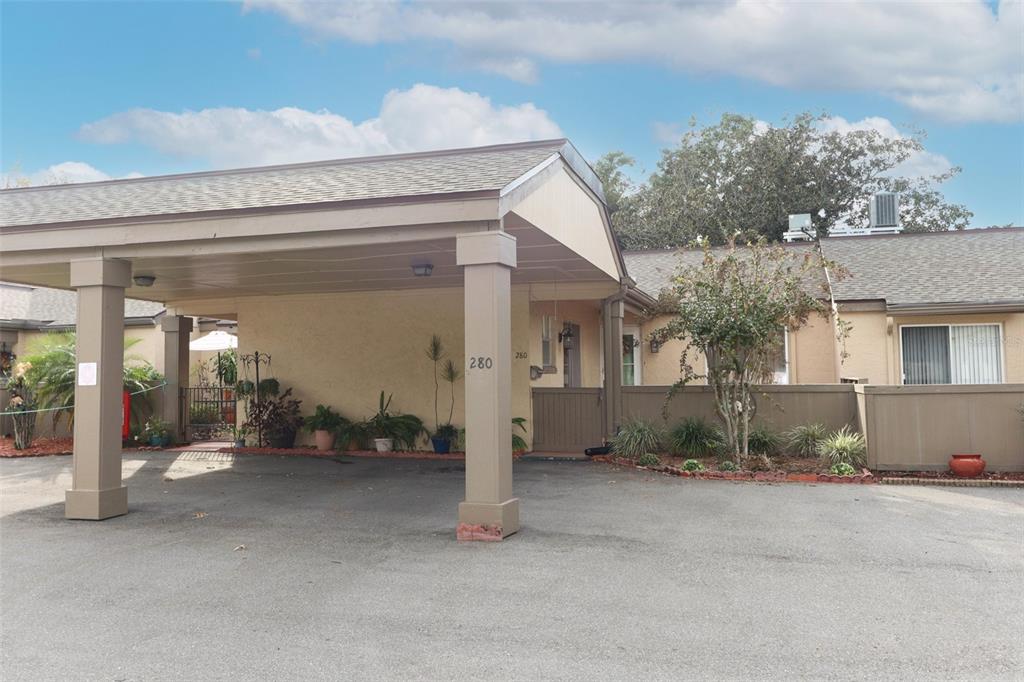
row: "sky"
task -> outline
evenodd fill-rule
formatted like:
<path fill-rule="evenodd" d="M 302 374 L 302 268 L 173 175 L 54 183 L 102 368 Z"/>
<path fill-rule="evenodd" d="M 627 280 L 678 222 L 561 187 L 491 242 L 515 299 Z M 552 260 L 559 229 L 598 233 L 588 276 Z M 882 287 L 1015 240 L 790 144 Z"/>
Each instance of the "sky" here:
<path fill-rule="evenodd" d="M 567 136 L 591 162 L 609 150 L 621 150 L 638 160 L 631 174 L 640 181 L 656 168 L 661 149 L 674 144 L 690 119 L 710 124 L 729 111 L 776 124 L 803 111 L 828 113 L 830 128 L 872 128 L 892 137 L 927 131 L 926 148 L 901 170 L 930 175 L 958 165 L 963 173 L 943 186 L 946 197 L 974 211 L 973 227 L 1024 222 L 1024 6 L 1021 2 L 803 2 L 607 3 L 321 2 L 261 0 L 242 2 L 1 2 L 0 11 L 0 167 L 7 178 L 27 178 L 33 183 L 84 181 L 466 146 Z"/>

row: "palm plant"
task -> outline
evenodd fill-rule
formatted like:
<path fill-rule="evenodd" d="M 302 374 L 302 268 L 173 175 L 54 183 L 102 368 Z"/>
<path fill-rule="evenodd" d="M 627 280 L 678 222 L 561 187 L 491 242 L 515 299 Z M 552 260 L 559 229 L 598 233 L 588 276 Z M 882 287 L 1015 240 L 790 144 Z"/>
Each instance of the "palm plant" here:
<path fill-rule="evenodd" d="M 374 438 L 389 438 L 394 440 L 396 445 L 409 449 L 413 448 L 417 439 L 424 429 L 422 420 L 411 414 L 391 414 L 390 409 L 392 395 L 385 396 L 384 391 L 381 391 L 379 399 L 379 408 L 377 413 L 368 420 L 368 426 Z"/>
<path fill-rule="evenodd" d="M 750 454 L 761 455 L 774 455 L 780 450 L 783 444 L 782 438 L 775 432 L 763 426 L 756 426 L 749 431 L 748 438 L 748 447 Z"/>
<path fill-rule="evenodd" d="M 434 395 L 435 433 L 440 425 L 438 413 L 439 381 L 438 372 L 438 365 L 444 359 L 445 353 L 441 338 L 436 334 L 432 334 L 426 350 L 426 355 L 433 365 Z"/>
<path fill-rule="evenodd" d="M 514 417 L 511 419 L 512 429 L 512 435 L 511 444 L 513 452 L 523 452 L 528 449 L 528 445 L 523 437 L 516 433 L 516 428 L 525 433 L 527 432 L 526 424 L 527 420 L 522 417 Z M 462 428 L 458 430 L 458 437 L 456 443 L 457 449 L 465 451 L 466 443 L 466 429 Z"/>
<path fill-rule="evenodd" d="M 442 368 L 442 379 L 446 382 L 450 384 L 451 396 L 449 415 L 447 422 L 450 426 L 454 414 L 455 396 L 455 384 L 462 375 L 452 359 L 448 358 Z"/>
<path fill-rule="evenodd" d="M 37 387 L 35 392 L 40 405 L 48 409 L 58 408 L 53 413 L 54 426 L 58 425 L 61 418 L 67 417 L 69 427 L 73 424 L 76 376 L 75 332 L 55 332 L 44 335 L 33 343 L 24 360 L 32 365 L 26 379 Z M 131 405 L 132 414 L 137 418 L 143 406 L 149 402 L 144 391 L 164 377 L 142 358 L 127 351 L 138 343 L 140 339 L 124 339 L 125 352 L 123 374 L 123 390 L 133 394 Z"/>

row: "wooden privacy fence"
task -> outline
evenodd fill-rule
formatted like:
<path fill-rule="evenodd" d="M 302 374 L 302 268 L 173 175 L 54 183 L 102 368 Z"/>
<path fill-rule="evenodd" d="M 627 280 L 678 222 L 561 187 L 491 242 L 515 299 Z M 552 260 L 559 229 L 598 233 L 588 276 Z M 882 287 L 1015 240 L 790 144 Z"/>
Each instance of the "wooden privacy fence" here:
<path fill-rule="evenodd" d="M 951 455 L 957 453 L 979 453 L 985 458 L 989 471 L 1024 471 L 1024 417 L 1019 411 L 1024 404 L 1024 384 L 988 385 L 855 386 L 860 427 L 867 440 L 869 468 L 886 470 L 946 470 Z"/>
<path fill-rule="evenodd" d="M 800 424 L 821 423 L 832 431 L 846 425 L 855 428 L 857 424 L 857 413 L 852 384 L 828 384 L 824 385 L 773 385 L 759 386 L 756 393 L 757 409 L 755 423 L 763 424 L 775 431 L 783 431 Z M 673 423 L 685 417 L 700 417 L 717 424 L 713 392 L 709 386 L 694 385 L 682 388 L 668 404 L 668 422 Z M 661 422 L 666 396 L 669 390 L 667 386 L 623 387 L 623 419 L 640 418 Z"/>
<path fill-rule="evenodd" d="M 587 448 L 601 445 L 603 441 L 602 388 L 533 388 L 532 392 L 533 400 L 533 450 L 552 452 L 581 452 Z"/>

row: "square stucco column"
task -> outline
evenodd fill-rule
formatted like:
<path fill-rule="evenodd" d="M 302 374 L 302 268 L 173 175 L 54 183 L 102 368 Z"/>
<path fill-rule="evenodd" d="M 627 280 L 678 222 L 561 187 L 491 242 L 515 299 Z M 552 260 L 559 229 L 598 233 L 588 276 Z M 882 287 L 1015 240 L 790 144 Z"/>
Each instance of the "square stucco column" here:
<path fill-rule="evenodd" d="M 193 325 L 192 318 L 178 315 L 165 315 L 160 322 L 164 338 L 164 364 L 166 385 L 164 394 L 162 419 L 169 423 L 169 429 L 176 442 L 182 442 L 187 438 L 184 429 L 183 409 L 187 409 L 187 404 L 183 399 L 183 389 L 188 389 L 189 365 L 189 340 Z"/>
<path fill-rule="evenodd" d="M 622 346 L 624 307 L 623 300 L 605 299 L 602 308 L 602 322 L 604 337 L 604 419 L 606 438 L 615 436 L 622 421 Z"/>
<path fill-rule="evenodd" d="M 466 500 L 459 505 L 459 522 L 457 533 L 459 539 L 499 540 L 517 531 L 519 527 L 519 501 L 512 496 L 511 363 L 511 303 L 510 274 L 516 263 L 516 239 L 504 231 L 461 234 L 457 239 L 457 264 L 464 267 L 466 451 Z"/>
<path fill-rule="evenodd" d="M 121 479 L 123 362 L 124 344 L 124 289 L 130 285 L 131 267 L 127 261 L 107 259 L 72 261 L 70 265 L 70 285 L 77 290 L 76 375 L 72 489 L 66 491 L 66 518 L 100 520 L 127 513 L 127 490 Z"/>

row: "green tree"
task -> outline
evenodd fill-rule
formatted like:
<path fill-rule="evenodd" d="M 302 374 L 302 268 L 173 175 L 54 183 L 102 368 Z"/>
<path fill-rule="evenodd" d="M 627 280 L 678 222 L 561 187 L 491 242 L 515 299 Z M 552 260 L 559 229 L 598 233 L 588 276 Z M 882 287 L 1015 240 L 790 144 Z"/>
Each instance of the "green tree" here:
<path fill-rule="evenodd" d="M 761 237 L 776 242 L 787 228 L 789 214 L 810 213 L 815 227 L 824 235 L 841 220 L 852 225 L 867 225 L 867 199 L 877 191 L 901 191 L 901 218 L 906 231 L 928 231 L 965 228 L 973 214 L 963 206 L 947 202 L 936 186 L 960 173 L 959 167 L 937 176 L 912 178 L 894 175 L 894 169 L 923 148 L 923 134 L 900 138 L 887 137 L 875 130 L 829 131 L 821 123 L 828 117 L 804 113 L 780 126 L 768 126 L 750 117 L 726 113 L 717 124 L 700 127 L 693 120 L 676 148 L 664 149 L 656 171 L 647 182 L 622 198 L 620 178 L 615 172 L 605 172 L 606 193 L 616 197 L 617 204 L 613 223 L 620 241 L 625 248 L 660 248 L 686 245 L 701 237 L 722 245 L 735 236 L 748 241 Z M 618 152 L 601 159 L 613 171 Z"/>
<path fill-rule="evenodd" d="M 59 408 L 52 413 L 55 426 L 63 418 L 67 418 L 69 426 L 73 421 L 74 413 L 76 356 L 75 351 L 76 337 L 74 332 L 56 332 L 43 335 L 32 343 L 22 361 L 30 365 L 25 378 L 31 385 L 36 386 L 35 394 L 41 408 Z M 123 376 L 123 389 L 132 393 L 144 390 L 164 378 L 147 361 L 135 355 L 129 354 L 128 350 L 138 343 L 140 339 L 126 339 L 124 343 L 125 350 Z M 147 399 L 148 394 L 140 393 L 132 398 L 132 408 L 135 412 Z"/>
<path fill-rule="evenodd" d="M 635 160 L 621 151 L 613 151 L 607 153 L 598 160 L 593 167 L 596 174 L 601 181 L 609 213 L 612 217 L 623 207 L 634 187 L 628 176 L 623 172 L 624 168 L 634 166 Z"/>
<path fill-rule="evenodd" d="M 703 265 L 681 270 L 675 279 L 671 295 L 664 300 L 665 309 L 672 313 L 669 322 L 652 335 L 658 340 L 679 339 L 684 347 L 680 360 L 681 378 L 671 389 L 668 400 L 685 384 L 703 378 L 714 392 L 716 411 L 723 424 L 726 441 L 732 452 L 741 459 L 749 455 L 750 424 L 757 410 L 754 386 L 772 381 L 774 358 L 779 349 L 784 329 L 795 330 L 804 325 L 812 314 L 828 316 L 827 292 L 816 295 L 806 284 L 820 278 L 821 268 L 826 265 L 840 277 L 843 269 L 825 262 L 818 251 L 795 253 L 780 246 L 769 245 L 762 239 L 739 249 L 733 240 L 725 249 L 712 250 L 706 241 Z M 706 357 L 706 363 L 692 363 L 697 352 Z M 703 373 L 694 368 L 702 365 Z"/>

